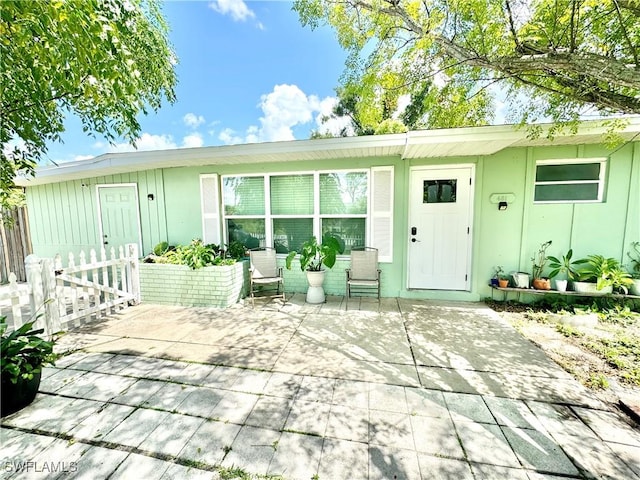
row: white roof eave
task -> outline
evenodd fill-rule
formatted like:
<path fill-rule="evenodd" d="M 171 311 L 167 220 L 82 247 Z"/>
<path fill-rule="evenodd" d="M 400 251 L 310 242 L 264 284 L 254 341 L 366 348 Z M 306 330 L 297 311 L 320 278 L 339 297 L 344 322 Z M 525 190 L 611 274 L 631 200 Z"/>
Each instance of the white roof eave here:
<path fill-rule="evenodd" d="M 386 157 L 399 157 L 406 160 L 425 158 L 490 155 L 509 147 L 517 147 L 588 143 L 598 143 L 607 129 L 601 126 L 601 122 L 584 122 L 576 135 L 559 135 L 552 141 L 545 136 L 549 125 L 543 126 L 543 133 L 536 139 L 527 139 L 527 129 L 508 125 L 413 131 L 401 134 L 288 141 L 152 151 L 109 153 L 91 159 L 62 163 L 58 166 L 38 167 L 35 177 L 18 176 L 15 180 L 16 186 L 29 186 L 161 168 L 208 165 L 235 165 L 278 162 L 315 161 L 343 158 Z M 640 136 L 640 117 L 628 117 L 629 125 L 621 132 L 626 141 Z"/>

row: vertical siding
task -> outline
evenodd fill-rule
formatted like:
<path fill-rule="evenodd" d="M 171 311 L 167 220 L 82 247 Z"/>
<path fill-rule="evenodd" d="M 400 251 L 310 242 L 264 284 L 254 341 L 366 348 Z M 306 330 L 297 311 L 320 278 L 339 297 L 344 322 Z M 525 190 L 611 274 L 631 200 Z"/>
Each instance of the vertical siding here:
<path fill-rule="evenodd" d="M 50 257 L 58 253 L 65 255 L 70 251 L 76 255 L 82 250 L 98 249 L 100 245 L 97 195 L 96 186 L 117 183 L 134 183 L 138 186 L 143 254 L 149 252 L 155 244 L 166 238 L 166 228 L 164 208 L 163 174 L 161 169 L 127 174 L 98 177 L 31 187 L 27 187 L 27 203 L 30 214 L 30 223 L 34 253 L 43 257 Z M 149 192 L 154 194 L 153 202 L 146 199 Z"/>
<path fill-rule="evenodd" d="M 628 263 L 627 251 L 628 253 L 632 241 L 640 241 L 640 143 L 634 143 L 631 155 L 631 173 L 629 179 L 629 194 L 626 211 L 626 226 L 624 238 L 624 244 L 625 250 L 623 258 L 624 262 Z"/>
<path fill-rule="evenodd" d="M 521 149 L 510 149 L 483 159 L 482 177 L 478 181 L 482 184 L 481 207 L 482 213 L 476 220 L 476 225 L 480 230 L 475 239 L 479 244 L 475 250 L 478 256 L 475 266 L 474 290 L 482 297 L 491 293 L 486 284 L 495 266 L 502 265 L 507 272 L 515 270 L 531 272 L 531 258 L 541 243 L 549 240 L 553 242 L 547 253 L 551 255 L 561 255 L 573 247 L 575 259 L 591 254 L 600 254 L 613 257 L 626 263 L 626 251 L 633 240 L 640 240 L 640 144 L 634 143 L 610 152 L 599 145 L 581 146 L 544 147 Z M 535 178 L 535 165 L 537 160 L 571 158 L 591 158 L 596 157 L 609 157 L 604 203 L 584 203 L 533 204 L 533 185 Z M 489 196 L 493 193 L 516 193 L 516 201 L 505 211 L 498 211 L 496 205 L 489 203 Z"/>
<path fill-rule="evenodd" d="M 549 254 L 558 255 L 573 247 L 576 256 L 598 253 L 626 261 L 626 251 L 632 241 L 640 241 L 640 141 L 611 152 L 598 145 L 513 148 L 485 157 L 446 158 L 405 161 L 395 158 L 359 159 L 348 162 L 353 168 L 383 165 L 395 165 L 394 234 L 394 263 L 384 265 L 383 294 L 429 298 L 478 299 L 491 294 L 486 284 L 495 266 L 502 265 L 506 271 L 531 269 L 530 259 L 541 242 L 553 240 Z M 42 256 L 94 248 L 99 244 L 99 232 L 96 190 L 97 184 L 134 183 L 138 186 L 143 252 L 148 253 L 157 242 L 184 243 L 202 235 L 199 182 L 200 173 L 232 174 L 277 171 L 313 170 L 319 165 L 302 162 L 263 165 L 217 166 L 159 169 L 26 188 L 34 252 Z M 413 165 L 449 165 L 457 163 L 476 163 L 473 234 L 472 289 L 471 293 L 430 291 L 406 291 L 409 167 Z M 535 205 L 532 201 L 536 159 L 609 157 L 605 202 L 594 204 L 563 204 Z M 489 200 L 492 193 L 514 193 L 516 199 L 502 212 Z M 345 168 L 345 161 L 323 162 L 322 169 Z M 148 200 L 148 194 L 154 194 L 154 201 Z"/>

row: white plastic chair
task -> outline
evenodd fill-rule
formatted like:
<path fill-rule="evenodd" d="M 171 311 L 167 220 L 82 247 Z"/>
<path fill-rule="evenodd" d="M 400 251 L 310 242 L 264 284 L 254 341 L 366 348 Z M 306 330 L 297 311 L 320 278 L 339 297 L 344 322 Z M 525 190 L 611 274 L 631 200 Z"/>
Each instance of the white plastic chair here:
<path fill-rule="evenodd" d="M 286 302 L 284 287 L 284 279 L 282 267 L 277 267 L 276 250 L 272 248 L 267 248 L 260 250 L 249 250 L 250 262 L 250 295 L 253 304 L 255 298 L 254 294 L 257 290 L 256 287 L 261 287 L 259 291 L 264 291 L 264 286 L 276 284 L 276 297 L 282 296 L 283 301 Z M 280 288 L 282 285 L 282 294 L 280 294 Z"/>

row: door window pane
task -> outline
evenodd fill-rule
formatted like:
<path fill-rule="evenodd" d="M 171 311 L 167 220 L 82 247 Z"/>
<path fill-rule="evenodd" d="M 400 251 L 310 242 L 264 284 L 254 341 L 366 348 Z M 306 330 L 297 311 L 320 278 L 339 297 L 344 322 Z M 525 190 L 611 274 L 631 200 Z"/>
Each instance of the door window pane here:
<path fill-rule="evenodd" d="M 310 215 L 314 213 L 314 188 L 312 175 L 290 175 L 286 176 L 272 176 L 270 180 L 271 198 L 271 213 L 274 215 Z"/>
<path fill-rule="evenodd" d="M 446 180 L 425 180 L 423 184 L 423 203 L 455 203 L 456 199 L 457 179 L 448 179 Z"/>
<path fill-rule="evenodd" d="M 251 249 L 261 247 L 265 247 L 265 223 L 264 219 L 255 219 L 244 218 L 240 219 L 227 219 L 226 223 L 228 236 L 227 243 L 229 244 L 234 241 L 240 241 L 247 249 Z"/>
<path fill-rule="evenodd" d="M 302 243 L 303 243 L 313 236 L 313 220 L 310 218 L 275 218 L 273 221 L 273 235 L 274 245 L 277 253 L 287 253 L 293 250 L 300 252 Z"/>
<path fill-rule="evenodd" d="M 224 207 L 225 215 L 264 215 L 265 211 L 264 194 L 264 177 L 223 177 L 223 187 Z"/>
<path fill-rule="evenodd" d="M 360 248 L 365 247 L 366 222 L 366 218 L 324 218 L 322 221 L 322 235 L 330 234 L 336 238 L 343 249 L 342 253 L 348 255 L 353 248 Z"/>
<path fill-rule="evenodd" d="M 329 214 L 367 214 L 367 174 L 364 172 L 350 172 L 348 173 L 340 173 L 320 174 L 319 178 L 320 186 L 320 213 L 324 215 Z"/>

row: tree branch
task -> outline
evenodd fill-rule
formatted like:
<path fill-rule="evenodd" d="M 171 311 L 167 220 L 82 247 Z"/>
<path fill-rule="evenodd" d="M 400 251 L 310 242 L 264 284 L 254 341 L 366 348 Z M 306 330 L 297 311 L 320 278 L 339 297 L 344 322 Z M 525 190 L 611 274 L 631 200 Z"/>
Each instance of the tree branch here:
<path fill-rule="evenodd" d="M 617 4 L 622 8 L 632 11 L 636 15 L 640 16 L 640 3 L 636 0 L 617 0 Z"/>
<path fill-rule="evenodd" d="M 633 43 L 630 38 L 624 23 L 618 0 L 613 0 L 615 8 L 621 27 L 622 32 L 633 56 L 636 66 L 638 66 L 638 58 L 636 49 L 634 47 Z"/>

